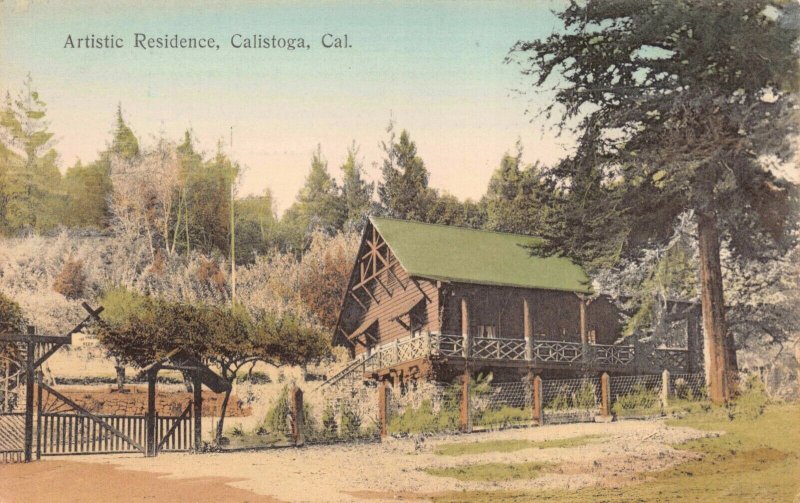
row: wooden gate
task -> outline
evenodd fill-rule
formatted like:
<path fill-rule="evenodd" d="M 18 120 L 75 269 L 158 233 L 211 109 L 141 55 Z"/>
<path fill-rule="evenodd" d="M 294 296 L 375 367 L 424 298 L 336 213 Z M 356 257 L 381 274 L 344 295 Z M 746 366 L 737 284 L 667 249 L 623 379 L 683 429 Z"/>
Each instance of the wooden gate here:
<path fill-rule="evenodd" d="M 148 453 L 147 416 L 114 415 L 96 414 L 87 410 L 49 386 L 42 384 L 40 388 L 39 413 L 37 433 L 37 456 L 88 454 L 128 453 L 144 453 Z M 156 453 L 163 451 L 188 451 L 194 448 L 191 413 L 192 407 L 191 401 L 180 416 L 156 416 L 155 421 L 154 449 Z"/>

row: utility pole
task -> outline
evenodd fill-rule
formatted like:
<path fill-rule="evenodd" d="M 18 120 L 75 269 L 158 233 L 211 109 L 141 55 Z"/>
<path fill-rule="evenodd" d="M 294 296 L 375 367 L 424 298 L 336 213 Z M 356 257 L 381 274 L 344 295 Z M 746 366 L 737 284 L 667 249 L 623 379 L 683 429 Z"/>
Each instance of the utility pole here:
<path fill-rule="evenodd" d="M 235 226 L 234 205 L 235 201 L 234 196 L 235 173 L 233 171 L 233 161 L 231 158 L 231 167 L 232 167 L 230 183 L 230 251 L 231 273 L 231 277 L 232 293 L 231 302 L 232 308 L 235 304 L 236 292 L 236 265 L 235 261 L 236 257 L 235 252 Z M 233 154 L 233 126 L 230 126 L 230 139 L 231 157 Z"/>

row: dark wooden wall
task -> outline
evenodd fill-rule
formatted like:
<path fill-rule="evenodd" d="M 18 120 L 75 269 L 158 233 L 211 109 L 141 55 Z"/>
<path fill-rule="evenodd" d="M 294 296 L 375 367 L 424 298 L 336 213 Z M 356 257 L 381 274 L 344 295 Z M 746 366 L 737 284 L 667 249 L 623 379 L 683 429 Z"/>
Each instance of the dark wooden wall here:
<path fill-rule="evenodd" d="M 527 297 L 532 313 L 534 337 L 542 339 L 553 340 L 580 341 L 580 300 L 577 295 L 571 292 L 460 284 L 451 284 L 443 287 L 442 296 L 443 300 L 442 333 L 460 333 L 460 298 L 466 297 L 469 304 L 472 335 L 478 336 L 478 327 L 482 325 L 495 325 L 496 336 L 502 338 L 523 338 L 523 299 Z M 591 302 L 587 308 L 588 329 L 597 331 L 597 343 L 612 344 L 619 336 L 622 329 L 622 321 L 619 311 L 608 298 L 600 297 Z"/>

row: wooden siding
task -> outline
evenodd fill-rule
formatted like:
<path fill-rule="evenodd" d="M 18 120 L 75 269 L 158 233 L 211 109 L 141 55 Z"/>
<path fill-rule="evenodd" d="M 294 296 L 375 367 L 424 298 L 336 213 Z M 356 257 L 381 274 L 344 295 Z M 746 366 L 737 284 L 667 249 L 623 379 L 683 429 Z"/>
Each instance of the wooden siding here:
<path fill-rule="evenodd" d="M 495 336 L 499 338 L 523 338 L 523 299 L 528 299 L 531 311 L 534 338 L 551 340 L 580 341 L 580 300 L 576 294 L 568 292 L 474 285 L 453 284 L 443 288 L 444 307 L 442 319 L 442 333 L 460 333 L 460 299 L 465 296 L 469 303 L 471 332 L 473 336 L 480 336 L 478 327 L 488 325 L 495 326 Z M 587 306 L 587 329 L 596 331 L 596 342 L 600 344 L 612 344 L 619 336 L 622 329 L 621 315 L 616 308 L 607 298 L 599 297 Z"/>
<path fill-rule="evenodd" d="M 377 339 L 374 345 L 383 344 L 409 335 L 409 330 L 393 318 L 401 314 L 413 300 L 425 294 L 428 298 L 421 301 L 424 305 L 418 305 L 414 311 L 422 323 L 420 330 L 435 331 L 439 329 L 438 305 L 438 296 L 436 284 L 430 280 L 419 279 L 414 282 L 392 255 L 390 261 L 391 274 L 388 269 L 379 274 L 378 278 L 385 285 L 389 292 L 374 280 L 368 287 L 371 294 L 357 293 L 359 300 L 367 308 L 366 312 L 351 296 L 346 302 L 341 326 L 347 332 L 356 328 L 369 319 L 377 319 L 377 327 L 371 332 Z M 365 346 L 357 343 L 355 349 L 357 355 L 366 351 Z M 402 316 L 403 321 L 408 322 L 408 316 Z"/>

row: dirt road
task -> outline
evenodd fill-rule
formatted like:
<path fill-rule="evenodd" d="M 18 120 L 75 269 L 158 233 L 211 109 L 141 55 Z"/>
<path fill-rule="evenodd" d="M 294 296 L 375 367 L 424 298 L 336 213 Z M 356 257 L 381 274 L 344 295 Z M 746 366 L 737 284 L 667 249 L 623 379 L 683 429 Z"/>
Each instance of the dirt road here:
<path fill-rule="evenodd" d="M 198 503 L 207 501 L 312 502 L 425 500 L 424 495 L 443 491 L 513 489 L 576 488 L 588 485 L 624 486 L 639 472 L 663 469 L 693 456 L 690 452 L 674 450 L 670 445 L 704 435 L 696 430 L 666 427 L 662 421 L 628 421 L 606 424 L 574 424 L 435 438 L 421 442 L 410 439 L 386 441 L 382 444 L 321 446 L 254 452 L 207 454 L 164 454 L 152 459 L 135 456 L 94 456 L 54 459 L 26 466 L 0 466 L 0 501 L 17 502 L 50 501 L 161 501 Z M 478 482 L 429 475 L 420 469 L 498 462 L 517 463 L 528 461 L 544 461 L 558 465 L 554 471 L 530 480 Z M 539 449 L 532 448 L 510 452 L 492 452 L 459 456 L 443 456 L 435 453 L 436 445 L 453 442 L 482 442 L 513 439 L 538 441 L 587 435 L 603 435 L 602 439 L 580 447 Z"/>

